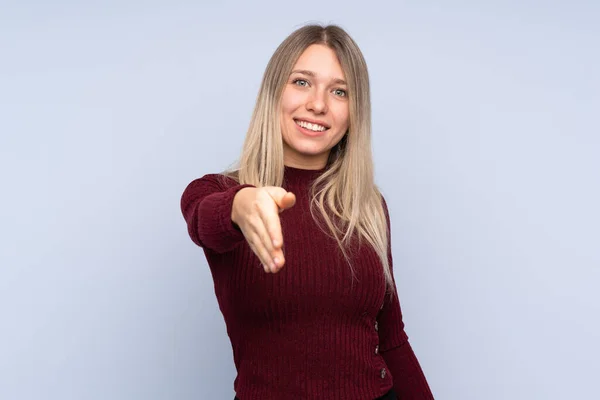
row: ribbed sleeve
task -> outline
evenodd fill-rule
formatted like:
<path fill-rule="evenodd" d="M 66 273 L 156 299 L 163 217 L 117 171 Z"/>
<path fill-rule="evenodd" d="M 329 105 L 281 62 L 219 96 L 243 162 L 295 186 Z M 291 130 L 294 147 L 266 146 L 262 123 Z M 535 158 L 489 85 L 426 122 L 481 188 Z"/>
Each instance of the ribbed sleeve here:
<path fill-rule="evenodd" d="M 181 200 L 181 209 L 187 224 L 189 234 L 193 242 L 202 247 L 218 253 L 227 252 L 244 240 L 243 233 L 232 223 L 231 218 L 233 200 L 238 191 L 246 187 L 255 187 L 251 185 L 235 185 L 225 188 L 223 186 L 223 180 L 228 178 L 214 174 L 208 174 L 190 183 L 183 192 Z"/>
<path fill-rule="evenodd" d="M 434 398 L 418 360 L 409 342 L 408 337 L 404 329 L 404 324 L 397 289 L 394 294 L 387 294 L 386 300 L 378 318 L 380 330 L 381 353 L 393 378 L 394 388 L 398 395 L 400 400 L 430 400 Z M 391 225 L 389 213 L 385 199 L 383 199 L 384 211 L 386 215 L 389 238 L 388 251 L 388 257 L 395 288 L 396 286 L 393 268 L 393 260 L 391 248 Z"/>
<path fill-rule="evenodd" d="M 394 383 L 394 389 L 398 396 L 399 400 L 430 400 L 434 398 L 423 372 L 409 342 L 406 342 L 400 346 L 382 353 L 382 355 L 392 375 Z"/>

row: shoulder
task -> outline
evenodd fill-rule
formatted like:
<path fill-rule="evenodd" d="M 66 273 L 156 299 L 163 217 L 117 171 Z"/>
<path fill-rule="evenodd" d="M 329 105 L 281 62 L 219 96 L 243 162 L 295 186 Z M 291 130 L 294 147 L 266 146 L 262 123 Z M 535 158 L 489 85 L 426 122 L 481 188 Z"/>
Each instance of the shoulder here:
<path fill-rule="evenodd" d="M 376 186 L 375 188 L 375 192 L 378 198 L 379 198 L 384 212 L 387 214 L 389 213 L 388 206 L 385 197 L 380 188 Z"/>
<path fill-rule="evenodd" d="M 390 217 L 389 209 L 385 197 L 381 191 L 377 189 L 377 192 L 381 200 L 381 204 L 384 215 L 389 229 L 391 224 Z"/>
<path fill-rule="evenodd" d="M 235 178 L 231 176 L 220 173 L 207 173 L 201 177 L 193 180 L 188 184 L 184 190 L 184 195 L 194 193 L 207 193 L 224 191 L 239 184 Z"/>

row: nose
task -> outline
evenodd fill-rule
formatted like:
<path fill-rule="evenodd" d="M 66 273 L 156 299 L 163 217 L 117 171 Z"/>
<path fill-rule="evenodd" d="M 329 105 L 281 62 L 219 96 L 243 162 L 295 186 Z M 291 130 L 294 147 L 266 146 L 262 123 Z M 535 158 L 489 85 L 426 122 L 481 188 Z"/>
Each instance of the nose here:
<path fill-rule="evenodd" d="M 311 95 L 306 104 L 307 111 L 311 111 L 316 114 L 325 114 L 328 108 L 327 103 L 327 95 L 321 91 L 315 90 Z"/>

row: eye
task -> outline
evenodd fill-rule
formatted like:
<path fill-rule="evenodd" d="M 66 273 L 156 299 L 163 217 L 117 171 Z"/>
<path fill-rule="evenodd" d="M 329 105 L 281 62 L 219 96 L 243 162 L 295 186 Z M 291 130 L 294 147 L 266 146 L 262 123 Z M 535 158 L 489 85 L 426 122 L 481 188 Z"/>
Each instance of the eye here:
<path fill-rule="evenodd" d="M 347 96 L 347 92 L 345 90 L 341 89 L 336 89 L 333 91 L 336 96 L 345 97 Z"/>
<path fill-rule="evenodd" d="M 307 81 L 303 79 L 295 79 L 291 82 L 299 86 L 308 86 L 308 81 Z"/>

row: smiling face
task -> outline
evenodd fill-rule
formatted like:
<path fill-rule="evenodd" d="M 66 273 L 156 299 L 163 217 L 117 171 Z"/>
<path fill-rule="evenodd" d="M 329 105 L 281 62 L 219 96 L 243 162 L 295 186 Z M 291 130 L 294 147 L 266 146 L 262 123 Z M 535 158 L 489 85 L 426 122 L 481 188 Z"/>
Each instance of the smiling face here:
<path fill-rule="evenodd" d="M 325 167 L 331 149 L 341 140 L 348 129 L 349 123 L 349 108 L 348 91 L 343 70 L 334 51 L 328 47 L 320 44 L 309 46 L 301 55 L 294 66 L 284 89 L 281 102 L 281 124 L 285 165 L 305 169 L 320 169 Z"/>

